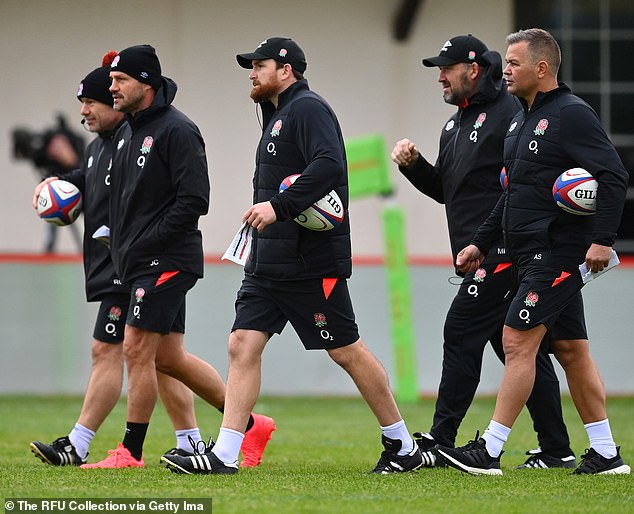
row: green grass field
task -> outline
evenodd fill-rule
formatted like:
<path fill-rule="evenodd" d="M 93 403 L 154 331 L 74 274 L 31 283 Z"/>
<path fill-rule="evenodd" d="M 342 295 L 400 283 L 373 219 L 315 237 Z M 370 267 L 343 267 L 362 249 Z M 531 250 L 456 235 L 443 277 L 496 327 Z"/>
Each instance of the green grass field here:
<path fill-rule="evenodd" d="M 402 475 L 380 476 L 368 474 L 380 455 L 380 431 L 363 401 L 353 398 L 262 398 L 257 407 L 258 411 L 275 418 L 278 429 L 268 447 L 263 464 L 259 468 L 244 470 L 233 476 L 188 476 L 172 474 L 159 465 L 160 454 L 174 446 L 174 434 L 162 405 L 156 409 L 145 446 L 145 469 L 83 471 L 77 468 L 55 468 L 43 464 L 30 453 L 29 442 L 36 439 L 48 442 L 69 432 L 82 404 L 79 397 L 2 396 L 0 400 L 0 488 L 3 498 L 120 498 L 124 497 L 159 498 L 212 498 L 214 513 L 359 513 L 382 512 L 413 513 L 435 512 L 450 513 L 634 513 L 634 476 L 571 476 L 568 470 L 514 470 L 524 459 L 524 451 L 537 445 L 529 417 L 523 413 L 510 437 L 502 462 L 504 477 L 472 477 L 450 469 L 431 469 Z M 612 428 L 626 463 L 634 464 L 634 398 L 611 398 L 608 404 Z M 93 441 L 89 462 L 99 460 L 122 438 L 125 419 L 125 402 L 120 402 Z M 494 398 L 476 399 L 463 424 L 458 443 L 463 444 L 486 426 L 493 410 Z M 433 399 L 400 406 L 411 431 L 428 429 L 433 413 Z M 586 435 L 569 398 L 565 399 L 564 410 L 574 449 L 579 456 L 587 445 Z M 216 436 L 221 416 L 199 401 L 197 411 L 201 432 Z"/>

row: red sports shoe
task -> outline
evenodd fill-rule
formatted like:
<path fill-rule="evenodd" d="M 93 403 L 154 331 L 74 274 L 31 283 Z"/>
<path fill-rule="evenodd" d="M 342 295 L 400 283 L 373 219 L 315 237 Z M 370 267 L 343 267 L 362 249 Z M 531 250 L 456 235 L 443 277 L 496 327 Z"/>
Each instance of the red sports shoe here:
<path fill-rule="evenodd" d="M 272 432 L 277 430 L 273 419 L 263 415 L 252 413 L 254 424 L 246 433 L 242 443 L 241 450 L 243 456 L 243 460 L 240 464 L 241 467 L 253 467 L 257 466 L 261 463 L 263 454 L 268 442 L 272 437 Z"/>
<path fill-rule="evenodd" d="M 103 460 L 99 462 L 91 464 L 84 464 L 79 467 L 83 469 L 97 469 L 95 468 L 109 469 L 133 467 L 144 467 L 144 463 L 143 459 L 139 460 L 135 459 L 131 454 L 128 449 L 123 446 L 122 443 L 118 443 L 117 448 L 113 450 L 108 450 L 109 456 Z"/>

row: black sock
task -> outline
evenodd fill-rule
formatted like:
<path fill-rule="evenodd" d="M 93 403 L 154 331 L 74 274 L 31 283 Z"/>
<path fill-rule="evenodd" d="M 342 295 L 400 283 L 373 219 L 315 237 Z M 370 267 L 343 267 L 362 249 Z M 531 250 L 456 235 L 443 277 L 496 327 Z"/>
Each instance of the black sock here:
<path fill-rule="evenodd" d="M 122 445 L 128 449 L 133 457 L 138 460 L 141 460 L 144 440 L 148 429 L 149 423 L 139 423 L 127 422 L 125 434 Z"/>

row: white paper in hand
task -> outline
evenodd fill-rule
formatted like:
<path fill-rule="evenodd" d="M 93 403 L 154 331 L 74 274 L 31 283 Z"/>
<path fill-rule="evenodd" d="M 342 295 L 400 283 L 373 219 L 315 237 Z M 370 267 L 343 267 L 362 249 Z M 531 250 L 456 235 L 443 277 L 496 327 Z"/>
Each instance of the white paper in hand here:
<path fill-rule="evenodd" d="M 221 260 L 229 260 L 240 265 L 244 266 L 250 254 L 252 239 L 252 227 L 245 222 L 244 222 L 239 229 L 224 254 Z"/>
<path fill-rule="evenodd" d="M 110 244 L 110 231 L 108 226 L 102 225 L 93 233 L 92 238 L 97 240 L 109 246 Z"/>
<path fill-rule="evenodd" d="M 593 280 L 616 266 L 620 263 L 617 253 L 612 248 L 611 252 L 611 256 L 608 265 L 601 271 L 596 273 L 589 270 L 585 262 L 579 265 L 579 268 L 583 283 L 585 284 Z"/>

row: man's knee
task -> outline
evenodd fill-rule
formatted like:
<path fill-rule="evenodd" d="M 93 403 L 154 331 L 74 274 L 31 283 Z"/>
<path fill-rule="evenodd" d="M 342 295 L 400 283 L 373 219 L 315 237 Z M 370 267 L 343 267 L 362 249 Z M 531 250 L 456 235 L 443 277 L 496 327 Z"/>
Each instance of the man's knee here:
<path fill-rule="evenodd" d="M 97 365 L 103 362 L 106 363 L 110 363 L 118 361 L 123 361 L 123 344 L 121 343 L 115 344 L 102 342 L 94 339 L 92 346 L 92 359 L 93 365 Z"/>
<path fill-rule="evenodd" d="M 263 349 L 269 337 L 266 333 L 250 330 L 237 329 L 231 332 L 228 343 L 228 352 L 230 362 L 237 364 L 251 364 L 260 362 Z"/>

